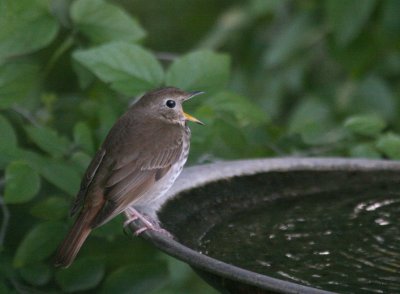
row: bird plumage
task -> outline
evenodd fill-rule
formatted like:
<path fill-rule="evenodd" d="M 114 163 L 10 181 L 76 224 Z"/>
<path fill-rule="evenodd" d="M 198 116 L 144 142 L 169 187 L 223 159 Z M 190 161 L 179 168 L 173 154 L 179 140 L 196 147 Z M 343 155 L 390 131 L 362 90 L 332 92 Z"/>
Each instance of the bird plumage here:
<path fill-rule="evenodd" d="M 182 109 L 177 108 L 174 112 L 163 106 L 165 99 L 174 99 L 181 103 L 191 95 L 176 88 L 165 88 L 145 95 L 124 114 L 114 125 L 88 167 L 82 180 L 79 192 L 71 210 L 71 215 L 78 214 L 76 221 L 57 251 L 55 266 L 67 267 L 71 264 L 91 230 L 105 223 L 138 201 L 145 203 L 165 192 L 176 178 L 186 161 L 189 147 L 190 131 L 186 125 L 185 114 Z M 162 180 L 167 175 L 171 180 Z"/>

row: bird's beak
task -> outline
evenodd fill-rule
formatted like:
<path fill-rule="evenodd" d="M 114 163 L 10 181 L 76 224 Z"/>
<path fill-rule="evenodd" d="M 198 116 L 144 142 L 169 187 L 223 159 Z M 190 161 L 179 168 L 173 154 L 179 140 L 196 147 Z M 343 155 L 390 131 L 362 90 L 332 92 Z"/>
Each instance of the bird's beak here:
<path fill-rule="evenodd" d="M 186 120 L 191 121 L 197 123 L 201 125 L 205 125 L 205 124 L 196 118 L 184 112 L 183 113 Z M 195 96 L 200 95 L 205 93 L 202 91 L 191 91 L 193 92 L 189 92 L 189 94 L 185 101 L 190 99 L 194 97 Z"/>
<path fill-rule="evenodd" d="M 191 121 L 197 123 L 201 125 L 205 125 L 205 124 L 196 118 L 184 112 L 183 113 L 186 120 Z"/>
<path fill-rule="evenodd" d="M 200 91 L 191 91 L 193 92 L 189 92 L 189 95 L 187 99 L 185 100 L 188 100 L 198 95 L 204 94 L 206 92 Z"/>

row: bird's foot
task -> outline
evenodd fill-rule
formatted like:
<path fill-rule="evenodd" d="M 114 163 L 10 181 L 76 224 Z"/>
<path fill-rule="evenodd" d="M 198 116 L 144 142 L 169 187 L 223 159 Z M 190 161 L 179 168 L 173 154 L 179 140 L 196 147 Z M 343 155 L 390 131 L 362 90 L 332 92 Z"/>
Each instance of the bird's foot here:
<path fill-rule="evenodd" d="M 147 216 L 140 213 L 135 209 L 133 207 L 129 207 L 125 212 L 127 219 L 124 223 L 124 228 L 125 228 L 131 223 L 139 219 L 144 225 L 144 226 L 138 229 L 134 232 L 134 235 L 137 236 L 141 234 L 143 232 L 147 230 L 157 231 L 166 235 L 169 237 L 173 237 L 172 236 L 169 232 L 164 229 L 160 227 L 159 223 L 153 219 Z"/>

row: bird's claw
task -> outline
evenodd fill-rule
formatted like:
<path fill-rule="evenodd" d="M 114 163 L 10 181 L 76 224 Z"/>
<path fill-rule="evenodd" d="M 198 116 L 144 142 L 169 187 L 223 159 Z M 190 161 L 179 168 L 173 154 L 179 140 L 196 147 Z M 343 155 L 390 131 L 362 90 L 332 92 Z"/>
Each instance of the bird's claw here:
<path fill-rule="evenodd" d="M 139 219 L 143 224 L 144 226 L 136 230 L 134 233 L 135 236 L 139 236 L 143 231 L 150 230 L 155 231 L 163 234 L 167 236 L 172 238 L 173 237 L 169 232 L 159 226 L 158 222 L 157 222 L 152 219 L 141 214 L 135 209 L 133 207 L 129 207 L 125 212 L 127 219 L 124 223 L 124 228 L 125 228 L 131 223 Z"/>

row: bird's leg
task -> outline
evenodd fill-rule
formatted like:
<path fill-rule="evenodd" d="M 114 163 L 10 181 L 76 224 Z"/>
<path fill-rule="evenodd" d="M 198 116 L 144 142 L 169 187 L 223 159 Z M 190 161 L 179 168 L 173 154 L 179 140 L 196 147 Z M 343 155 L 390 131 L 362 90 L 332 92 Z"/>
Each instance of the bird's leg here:
<path fill-rule="evenodd" d="M 141 220 L 144 225 L 143 227 L 135 231 L 134 234 L 137 236 L 144 231 L 148 230 L 148 229 L 166 234 L 170 236 L 171 236 L 168 232 L 160 227 L 156 222 L 152 222 L 147 219 L 146 217 L 139 213 L 136 209 L 131 206 L 125 210 L 125 214 L 127 218 L 127 219 L 124 223 L 124 227 L 128 226 L 130 223 L 138 219 Z"/>
<path fill-rule="evenodd" d="M 131 206 L 125 210 L 125 214 L 127 218 L 127 219 L 124 223 L 124 227 L 128 226 L 130 223 L 138 219 L 139 219 L 143 222 L 146 227 L 150 229 L 154 229 L 154 225 L 143 216 L 135 209 Z"/>

